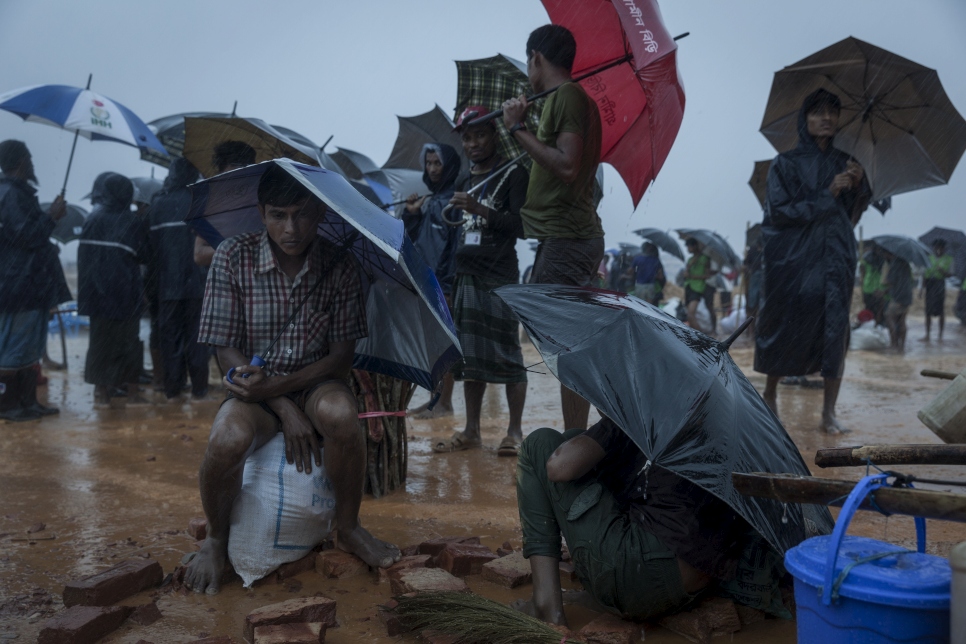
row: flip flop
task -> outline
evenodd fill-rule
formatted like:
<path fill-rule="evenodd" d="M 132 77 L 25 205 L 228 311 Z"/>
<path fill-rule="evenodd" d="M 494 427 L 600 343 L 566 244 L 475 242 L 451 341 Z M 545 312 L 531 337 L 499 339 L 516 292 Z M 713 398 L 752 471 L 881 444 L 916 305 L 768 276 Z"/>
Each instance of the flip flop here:
<path fill-rule="evenodd" d="M 498 456 L 503 457 L 516 457 L 518 454 L 520 443 L 518 440 L 510 436 L 505 436 L 498 447 Z"/>
<path fill-rule="evenodd" d="M 435 444 L 432 449 L 437 453 L 449 453 L 482 447 L 482 443 L 480 439 L 473 441 L 469 440 L 461 432 L 455 432 L 448 442 L 440 441 Z"/>

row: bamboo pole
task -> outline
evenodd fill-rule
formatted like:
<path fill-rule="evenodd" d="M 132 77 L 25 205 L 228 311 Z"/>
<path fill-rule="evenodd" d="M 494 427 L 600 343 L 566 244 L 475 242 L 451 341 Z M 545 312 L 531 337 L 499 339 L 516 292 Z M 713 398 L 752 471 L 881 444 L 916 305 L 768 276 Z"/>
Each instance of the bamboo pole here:
<path fill-rule="evenodd" d="M 815 464 L 821 467 L 858 466 L 866 465 L 867 461 L 880 465 L 903 465 L 907 464 L 928 465 L 966 465 L 966 445 L 962 444 L 937 445 L 933 444 L 901 444 L 899 445 L 877 445 L 837 448 L 820 449 L 816 452 Z"/>

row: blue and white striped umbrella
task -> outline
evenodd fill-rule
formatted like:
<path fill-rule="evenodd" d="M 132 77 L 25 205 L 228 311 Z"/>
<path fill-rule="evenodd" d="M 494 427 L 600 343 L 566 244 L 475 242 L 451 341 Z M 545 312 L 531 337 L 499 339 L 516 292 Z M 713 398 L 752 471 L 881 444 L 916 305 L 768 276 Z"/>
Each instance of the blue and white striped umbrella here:
<path fill-rule="evenodd" d="M 166 150 L 143 121 L 124 105 L 88 89 L 63 85 L 38 85 L 13 90 L 0 95 L 0 108 L 13 113 L 28 121 L 42 123 L 75 132 L 79 135 L 91 140 L 110 140 L 141 148 L 149 148 L 167 156 Z"/>

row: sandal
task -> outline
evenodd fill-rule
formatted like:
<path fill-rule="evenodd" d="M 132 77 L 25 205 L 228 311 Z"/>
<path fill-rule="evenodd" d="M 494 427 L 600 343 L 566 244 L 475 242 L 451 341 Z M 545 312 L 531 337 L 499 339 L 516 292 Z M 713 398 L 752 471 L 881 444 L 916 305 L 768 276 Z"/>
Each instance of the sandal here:
<path fill-rule="evenodd" d="M 461 432 L 455 432 L 448 442 L 442 441 L 437 442 L 432 448 L 435 453 L 448 453 L 467 450 L 474 448 L 478 448 L 482 446 L 482 441 L 478 438 L 474 441 L 469 439 Z"/>
<path fill-rule="evenodd" d="M 518 454 L 520 443 L 516 438 L 509 436 L 505 436 L 498 447 L 497 454 L 501 457 L 516 457 Z"/>

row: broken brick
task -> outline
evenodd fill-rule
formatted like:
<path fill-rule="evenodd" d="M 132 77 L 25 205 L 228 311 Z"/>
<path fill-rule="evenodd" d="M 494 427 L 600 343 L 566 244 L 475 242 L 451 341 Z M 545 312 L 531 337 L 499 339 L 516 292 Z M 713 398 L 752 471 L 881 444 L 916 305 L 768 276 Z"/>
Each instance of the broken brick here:
<path fill-rule="evenodd" d="M 448 543 L 436 557 L 437 566 L 459 577 L 481 573 L 483 564 L 497 559 L 497 555 L 485 546 L 477 544 L 466 544 Z"/>
<path fill-rule="evenodd" d="M 203 518 L 193 518 L 189 520 L 187 532 L 193 539 L 200 541 L 206 539 L 207 535 L 207 528 L 208 524 L 207 519 L 202 517 Z"/>
<path fill-rule="evenodd" d="M 659 624 L 663 627 L 697 644 L 710 644 L 713 630 L 705 616 L 695 611 L 686 611 L 670 615 L 660 619 Z"/>
<path fill-rule="evenodd" d="M 418 544 L 416 545 L 411 545 L 406 547 L 401 550 L 401 553 L 403 557 L 409 556 L 413 556 L 419 554 L 419 548 Z"/>
<path fill-rule="evenodd" d="M 160 585 L 163 579 L 163 572 L 160 564 L 156 561 L 137 558 L 124 561 L 109 569 L 67 584 L 63 592 L 63 604 L 68 607 L 77 605 L 96 606 L 108 606 L 146 589 Z"/>
<path fill-rule="evenodd" d="M 579 631 L 578 635 L 585 644 L 632 644 L 638 637 L 641 626 L 632 622 L 623 620 L 616 616 L 609 614 L 603 614 L 586 625 Z"/>
<path fill-rule="evenodd" d="M 558 567 L 562 577 L 567 578 L 571 581 L 579 581 L 574 564 L 571 562 L 559 561 Z"/>
<path fill-rule="evenodd" d="M 103 607 L 99 606 L 72 606 L 54 616 L 45 623 L 37 640 L 38 644 L 91 644 L 117 629 L 134 609 L 132 607 L 120 606 Z"/>
<path fill-rule="evenodd" d="M 293 562 L 285 563 L 279 566 L 275 573 L 275 578 L 277 583 L 306 572 L 314 570 L 316 566 L 316 553 L 310 552 L 309 554 Z"/>
<path fill-rule="evenodd" d="M 161 619 L 163 616 L 155 602 L 153 602 L 136 607 L 129 618 L 142 626 L 147 626 Z"/>
<path fill-rule="evenodd" d="M 532 575 L 529 561 L 523 557 L 522 552 L 515 552 L 511 554 L 482 564 L 482 579 L 498 584 L 507 588 L 513 588 L 532 582 Z"/>
<path fill-rule="evenodd" d="M 260 626 L 254 629 L 254 639 L 253 644 L 324 644 L 326 628 L 325 624 L 318 622 L 296 623 Z"/>
<path fill-rule="evenodd" d="M 418 547 L 418 554 L 428 554 L 435 557 L 450 543 L 459 544 L 480 544 L 480 539 L 476 536 L 470 537 L 442 537 L 422 542 Z"/>
<path fill-rule="evenodd" d="M 741 625 L 746 626 L 766 620 L 766 615 L 764 611 L 752 607 L 739 604 L 736 604 L 735 606 Z"/>
<path fill-rule="evenodd" d="M 322 622 L 328 627 L 336 627 L 336 601 L 325 597 L 307 597 L 293 599 L 262 607 L 252 612 L 246 617 L 245 634 L 246 639 L 251 642 L 254 636 L 254 628 L 261 626 L 308 622 Z"/>
<path fill-rule="evenodd" d="M 394 595 L 400 595 L 413 592 L 448 591 L 457 592 L 464 592 L 469 590 L 464 581 L 439 568 L 415 568 L 404 570 L 396 577 L 390 578 L 391 590 Z"/>
<path fill-rule="evenodd" d="M 357 556 L 336 548 L 322 552 L 316 555 L 314 566 L 316 571 L 325 577 L 341 579 L 355 576 L 368 571 L 368 565 Z"/>
<path fill-rule="evenodd" d="M 405 570 L 413 568 L 429 568 L 435 566 L 433 559 L 430 555 L 415 555 L 411 556 L 404 556 L 397 562 L 386 569 L 379 568 L 379 577 L 380 581 L 387 581 Z"/>
<path fill-rule="evenodd" d="M 731 634 L 741 630 L 741 621 L 733 601 L 723 597 L 710 597 L 701 602 L 694 610 L 702 613 L 712 629 L 712 636 Z"/>

